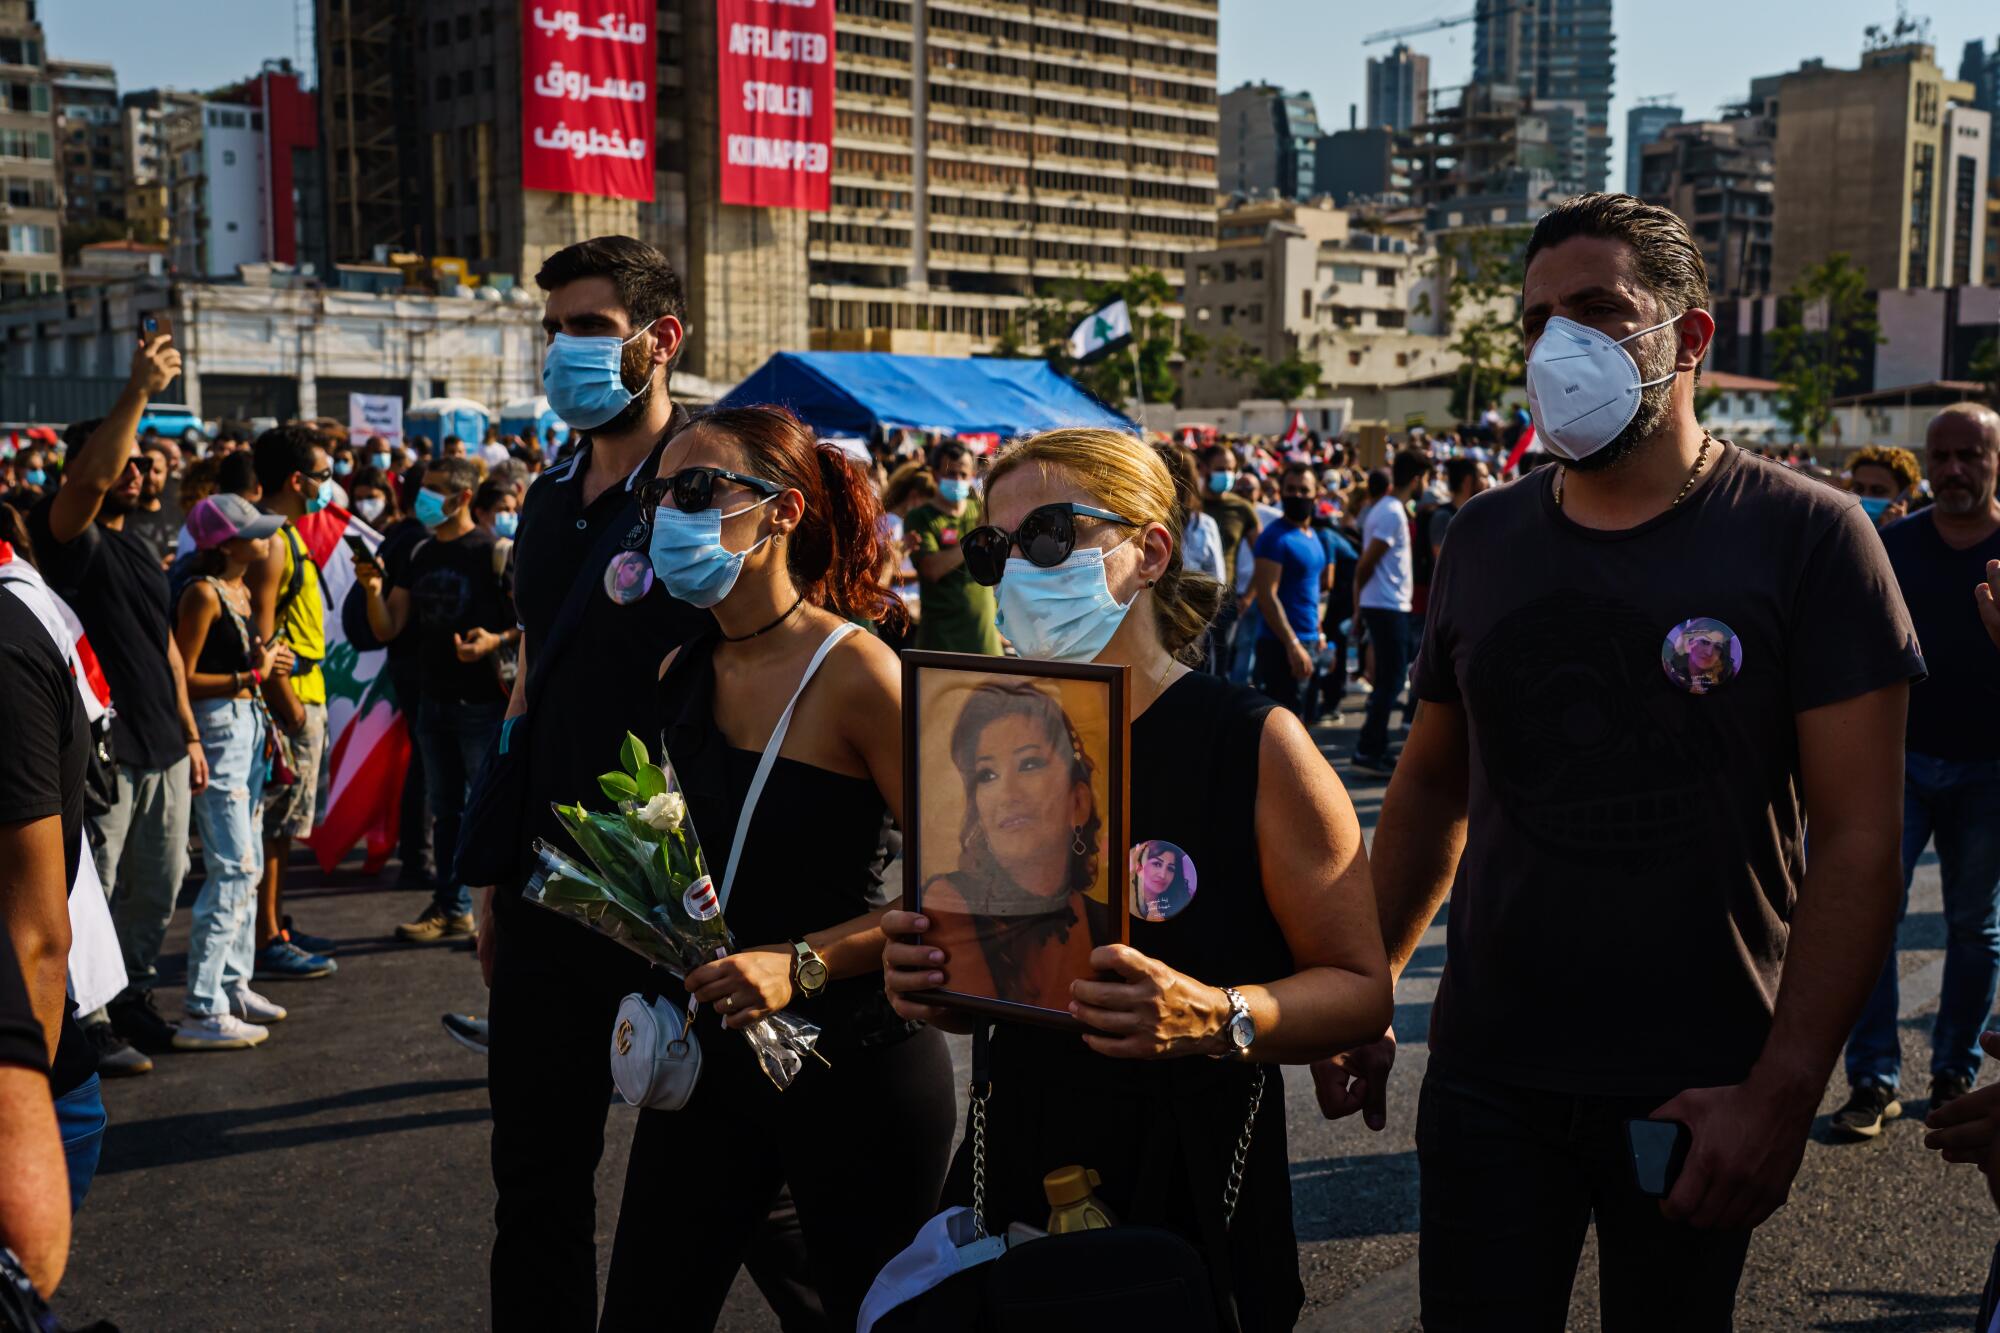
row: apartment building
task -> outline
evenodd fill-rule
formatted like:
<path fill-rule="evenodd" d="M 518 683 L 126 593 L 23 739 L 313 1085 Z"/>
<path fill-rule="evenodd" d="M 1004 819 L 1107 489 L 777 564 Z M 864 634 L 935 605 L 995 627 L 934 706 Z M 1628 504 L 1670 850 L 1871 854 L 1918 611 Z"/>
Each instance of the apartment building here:
<path fill-rule="evenodd" d="M 60 179 L 66 227 L 118 227 L 125 216 L 125 159 L 116 76 L 112 65 L 50 60 L 48 68 L 56 117 Z"/>
<path fill-rule="evenodd" d="M 1703 254 L 1713 296 L 1756 296 L 1770 290 L 1775 191 L 1774 147 L 1765 118 L 1743 115 L 1719 121 L 1698 121 L 1668 126 L 1655 141 L 1644 146 L 1640 173 L 1630 192 L 1673 210 L 1686 222 Z"/>
<path fill-rule="evenodd" d="M 46 50 L 34 0 L 0 0 L 0 181 L 4 182 L 4 202 L 0 202 L 0 300 L 61 289 L 61 205 L 55 122 Z"/>

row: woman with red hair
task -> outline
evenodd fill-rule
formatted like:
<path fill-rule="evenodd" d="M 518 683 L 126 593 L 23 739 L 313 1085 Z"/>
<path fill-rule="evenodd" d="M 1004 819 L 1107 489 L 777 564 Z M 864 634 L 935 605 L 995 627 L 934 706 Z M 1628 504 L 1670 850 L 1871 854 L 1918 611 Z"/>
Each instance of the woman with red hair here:
<path fill-rule="evenodd" d="M 668 1189 L 692 1204 L 671 1234 L 659 1234 L 653 1210 L 626 1211 L 616 1236 L 602 1328 L 639 1328 L 661 1323 L 661 1292 L 669 1293 L 676 1329 L 712 1327 L 753 1234 L 788 1185 L 829 1327 L 852 1328 L 869 1282 L 935 1209 L 956 1117 L 949 1058 L 939 1033 L 894 1015 L 882 990 L 879 880 L 873 870 L 885 816 L 902 810 L 900 667 L 893 652 L 856 622 L 901 627 L 901 601 L 881 586 L 880 509 L 868 478 L 784 409 L 759 407 L 712 412 L 672 439 L 639 499 L 650 519 L 649 572 L 675 597 L 712 610 L 716 628 L 681 646 L 662 667 L 663 741 L 708 856 L 739 951 L 688 974 L 686 988 L 702 1006 L 695 1030 L 704 1050 L 700 1083 L 681 1111 L 642 1111 L 628 1166 L 627 1190 Z M 748 1043 L 719 1029 L 744 1027 L 782 1008 L 820 1027 L 823 1064 L 810 1060 L 789 1089 L 779 1092 L 758 1068 Z M 907 1170 L 885 1175 L 866 1146 L 889 1140 L 905 1146 Z"/>

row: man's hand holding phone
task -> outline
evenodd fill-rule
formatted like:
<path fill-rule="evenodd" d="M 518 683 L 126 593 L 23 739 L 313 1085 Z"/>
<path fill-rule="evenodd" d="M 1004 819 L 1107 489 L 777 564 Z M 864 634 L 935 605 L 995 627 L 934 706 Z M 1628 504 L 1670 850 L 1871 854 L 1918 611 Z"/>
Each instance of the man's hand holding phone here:
<path fill-rule="evenodd" d="M 1801 1163 L 1816 1103 L 1772 1092 L 1754 1073 L 1748 1082 L 1731 1086 L 1687 1090 L 1650 1113 L 1649 1120 L 1680 1122 L 1692 1136 L 1683 1171 L 1661 1206 L 1666 1217 L 1703 1229 L 1738 1230 L 1756 1227 L 1784 1204 Z"/>
<path fill-rule="evenodd" d="M 167 325 L 142 335 L 133 354 L 130 370 L 130 382 L 140 388 L 149 399 L 164 391 L 181 374 L 182 356 L 172 345 L 171 326 Z"/>

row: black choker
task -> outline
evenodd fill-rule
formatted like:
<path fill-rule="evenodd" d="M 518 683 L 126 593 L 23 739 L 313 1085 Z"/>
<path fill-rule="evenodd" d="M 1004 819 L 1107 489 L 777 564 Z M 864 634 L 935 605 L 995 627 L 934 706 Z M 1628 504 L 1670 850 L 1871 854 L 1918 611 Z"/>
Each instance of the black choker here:
<path fill-rule="evenodd" d="M 740 636 L 730 636 L 725 634 L 722 636 L 726 642 L 740 642 L 760 636 L 784 623 L 803 605 L 803 594 L 801 594 L 788 609 L 763 627 L 748 634 Z"/>

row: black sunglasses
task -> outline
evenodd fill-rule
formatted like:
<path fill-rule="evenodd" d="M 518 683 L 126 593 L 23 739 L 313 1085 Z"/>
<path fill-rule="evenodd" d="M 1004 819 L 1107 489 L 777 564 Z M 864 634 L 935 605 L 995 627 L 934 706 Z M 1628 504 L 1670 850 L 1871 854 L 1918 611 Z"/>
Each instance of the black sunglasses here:
<path fill-rule="evenodd" d="M 649 522 L 661 503 L 670 498 L 675 508 L 687 513 L 699 513 L 711 507 L 716 479 L 721 478 L 744 486 L 766 497 L 779 495 L 785 488 L 767 480 L 713 467 L 689 467 L 667 476 L 650 478 L 638 487 L 637 494 L 642 513 Z"/>
<path fill-rule="evenodd" d="M 975 582 L 990 587 L 1000 583 L 1010 551 L 1018 546 L 1024 557 L 1039 568 L 1054 568 L 1070 556 L 1076 547 L 1075 518 L 1079 516 L 1136 527 L 1141 525 L 1113 512 L 1069 501 L 1040 506 L 1027 514 L 1012 534 L 992 524 L 975 528 L 961 537 L 960 546 L 968 573 Z"/>

